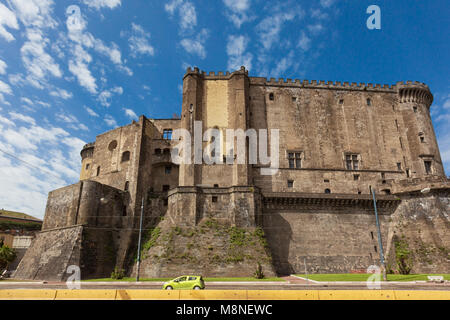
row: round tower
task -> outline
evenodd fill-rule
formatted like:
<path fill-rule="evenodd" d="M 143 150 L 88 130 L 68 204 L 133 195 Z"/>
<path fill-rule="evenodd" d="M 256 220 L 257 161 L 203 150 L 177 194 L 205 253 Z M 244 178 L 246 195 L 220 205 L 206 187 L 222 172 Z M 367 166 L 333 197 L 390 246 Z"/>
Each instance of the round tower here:
<path fill-rule="evenodd" d="M 430 113 L 430 107 L 433 101 L 433 97 L 427 85 L 423 83 L 409 81 L 405 83 L 401 82 L 396 85 L 398 90 L 399 108 L 401 112 L 406 129 L 407 147 L 403 143 L 402 148 L 409 148 L 406 152 L 409 161 L 407 163 L 410 177 L 424 177 L 434 175 L 445 177 L 445 174 L 434 130 Z"/>
<path fill-rule="evenodd" d="M 84 146 L 80 153 L 82 159 L 82 163 L 80 176 L 80 180 L 86 180 L 90 178 L 91 176 L 92 164 L 93 160 L 93 156 L 95 148 L 95 143 L 89 143 Z"/>

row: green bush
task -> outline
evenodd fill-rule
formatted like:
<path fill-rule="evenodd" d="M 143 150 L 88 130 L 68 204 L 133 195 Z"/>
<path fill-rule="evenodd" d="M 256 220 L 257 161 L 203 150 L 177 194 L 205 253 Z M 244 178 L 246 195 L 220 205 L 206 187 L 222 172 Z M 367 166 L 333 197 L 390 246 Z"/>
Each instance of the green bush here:
<path fill-rule="evenodd" d="M 398 238 L 394 240 L 396 257 L 396 261 L 399 273 L 403 275 L 407 275 L 411 272 L 412 266 L 412 262 L 411 251 L 409 250 L 409 246 L 404 236 L 400 239 L 398 239 Z"/>
<path fill-rule="evenodd" d="M 0 272 L 7 267 L 9 263 L 13 261 L 16 257 L 16 253 L 14 249 L 7 247 L 9 246 L 3 245 L 0 248 Z"/>
<path fill-rule="evenodd" d="M 125 271 L 122 269 L 118 269 L 117 266 L 111 274 L 111 278 L 117 280 L 123 279 L 125 276 Z"/>
<path fill-rule="evenodd" d="M 256 272 L 255 270 L 254 277 L 257 279 L 264 279 L 265 277 L 264 273 L 263 273 L 261 264 L 258 261 Z"/>

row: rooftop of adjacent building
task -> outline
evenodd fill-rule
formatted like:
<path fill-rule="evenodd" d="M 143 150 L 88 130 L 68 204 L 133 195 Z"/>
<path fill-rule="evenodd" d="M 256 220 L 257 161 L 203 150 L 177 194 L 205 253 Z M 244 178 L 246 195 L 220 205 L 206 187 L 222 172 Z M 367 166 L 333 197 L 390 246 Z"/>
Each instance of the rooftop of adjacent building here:
<path fill-rule="evenodd" d="M 6 209 L 0 209 L 0 220 L 10 219 L 23 221 L 27 222 L 31 222 L 42 223 L 42 220 L 27 214 L 19 212 L 4 210 Z"/>

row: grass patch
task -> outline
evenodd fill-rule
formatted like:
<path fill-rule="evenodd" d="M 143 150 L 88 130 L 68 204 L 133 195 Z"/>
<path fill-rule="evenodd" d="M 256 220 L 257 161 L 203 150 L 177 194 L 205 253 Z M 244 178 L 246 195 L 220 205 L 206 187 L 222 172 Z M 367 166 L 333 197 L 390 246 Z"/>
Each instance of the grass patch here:
<path fill-rule="evenodd" d="M 238 282 L 257 281 L 275 281 L 284 282 L 285 280 L 281 278 L 273 277 L 272 278 L 256 279 L 252 277 L 241 277 L 237 278 L 229 277 L 222 278 L 204 278 L 204 282 L 230 282 L 234 281 Z M 134 278 L 126 277 L 120 280 L 117 280 L 109 278 L 94 279 L 86 280 L 82 280 L 82 282 L 114 282 L 118 281 L 123 282 L 133 282 L 137 279 Z M 162 282 L 169 281 L 175 278 L 141 278 L 140 281 L 149 282 Z"/>
<path fill-rule="evenodd" d="M 299 277 L 306 278 L 316 281 L 332 282 L 333 281 L 367 281 L 371 274 L 312 274 L 304 275 L 300 274 Z M 450 274 L 413 274 L 409 275 L 391 274 L 387 274 L 387 281 L 428 281 L 427 276 L 444 276 L 444 280 L 450 280 Z"/>

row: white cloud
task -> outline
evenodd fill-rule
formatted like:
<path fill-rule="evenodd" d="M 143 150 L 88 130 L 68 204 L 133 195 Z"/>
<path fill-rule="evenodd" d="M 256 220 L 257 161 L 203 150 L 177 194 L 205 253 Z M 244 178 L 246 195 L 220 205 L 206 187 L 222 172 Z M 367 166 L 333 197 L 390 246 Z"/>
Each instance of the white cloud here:
<path fill-rule="evenodd" d="M 19 29 L 19 27 L 16 16 L 11 10 L 4 5 L 5 4 L 0 3 L 0 36 L 4 38 L 6 41 L 10 42 L 16 39 L 14 37 L 11 33 L 6 30 L 4 26 L 6 26 L 13 29 Z"/>
<path fill-rule="evenodd" d="M 320 0 L 320 3 L 322 7 L 327 8 L 331 6 L 331 4 L 332 6 L 335 0 Z"/>
<path fill-rule="evenodd" d="M 28 41 L 25 42 L 21 49 L 22 59 L 25 67 L 29 73 L 29 78 L 27 78 L 32 85 L 38 88 L 42 88 L 41 82 L 49 75 L 59 78 L 63 75 L 58 65 L 49 54 L 44 51 L 49 41 L 48 39 L 43 37 L 41 31 L 37 29 L 27 29 L 27 35 Z"/>
<path fill-rule="evenodd" d="M 7 84 L 0 80 L 0 93 L 3 93 L 11 95 L 12 93 L 11 87 Z"/>
<path fill-rule="evenodd" d="M 309 25 L 307 27 L 310 32 L 314 35 L 316 35 L 320 33 L 324 28 L 322 24 L 318 23 L 317 24 Z"/>
<path fill-rule="evenodd" d="M 165 5 L 165 9 L 172 17 L 177 10 L 179 17 L 179 25 L 182 32 L 194 29 L 197 24 L 197 18 L 196 9 L 192 2 L 183 0 L 172 0 L 171 2 Z"/>
<path fill-rule="evenodd" d="M 15 113 L 9 115 L 16 118 L 22 117 L 26 122 L 24 126 L 16 126 L 12 121 L 6 122 L 0 115 L 0 120 L 6 127 L 0 126 L 0 149 L 7 153 L 0 152 L 0 202 L 4 208 L 24 212 L 42 218 L 44 215 L 48 192 L 69 184 L 74 183 L 79 180 L 80 158 L 79 153 L 85 142 L 78 138 L 71 136 L 64 129 L 52 127 L 45 128 L 36 125 L 36 121 L 30 121 L 23 116 Z"/>
<path fill-rule="evenodd" d="M 118 125 L 115 119 L 110 115 L 106 115 L 104 119 L 105 123 L 109 126 L 112 127 L 117 127 Z"/>
<path fill-rule="evenodd" d="M 63 89 L 56 88 L 55 90 L 50 92 L 50 95 L 56 97 L 66 100 L 67 100 L 73 97 L 73 94 Z"/>
<path fill-rule="evenodd" d="M 94 117 L 99 117 L 99 116 L 95 111 L 90 108 L 85 106 L 85 108 L 84 106 L 85 110 L 89 113 L 88 114 Z"/>
<path fill-rule="evenodd" d="M 238 28 L 244 23 L 250 20 L 251 20 L 247 14 L 247 12 L 250 7 L 250 0 L 223 0 L 224 3 L 228 10 L 227 15 L 228 18 L 232 21 L 234 25 Z"/>
<path fill-rule="evenodd" d="M 120 6 L 121 4 L 121 0 L 83 0 L 83 3 L 88 6 L 94 8 L 98 10 L 104 7 L 106 7 L 110 9 L 114 9 L 116 6 Z"/>
<path fill-rule="evenodd" d="M 76 130 L 80 130 L 87 131 L 89 130 L 87 126 L 79 122 L 79 120 L 73 115 L 67 113 L 63 111 L 59 112 L 61 113 L 56 114 L 55 118 L 60 121 L 67 123 L 69 128 Z"/>
<path fill-rule="evenodd" d="M 295 60 L 294 51 L 290 51 L 288 55 L 280 60 L 276 63 L 276 67 L 271 71 L 271 76 L 278 77 L 282 76 L 288 70 L 292 68 L 294 72 L 297 68 L 297 66 L 295 66 Z"/>
<path fill-rule="evenodd" d="M 209 35 L 209 33 L 207 29 L 202 29 L 197 35 L 195 39 L 190 39 L 186 38 L 181 40 L 180 44 L 185 50 L 187 52 L 191 54 L 194 54 L 198 56 L 202 59 L 205 59 L 207 54 L 206 50 L 204 45 Z"/>
<path fill-rule="evenodd" d="M 16 120 L 22 121 L 34 125 L 36 124 L 35 120 L 32 117 L 26 116 L 25 115 L 14 112 L 10 112 L 9 114 L 11 118 L 11 119 Z"/>
<path fill-rule="evenodd" d="M 131 52 L 131 54 L 134 58 L 138 55 L 148 55 L 153 56 L 155 51 L 153 47 L 149 44 L 150 37 L 150 33 L 145 31 L 142 26 L 138 25 L 139 24 L 132 23 L 132 34 L 129 40 L 129 45 Z"/>
<path fill-rule="evenodd" d="M 106 107 L 109 107 L 111 104 L 111 99 L 114 93 L 115 94 L 122 95 L 123 93 L 123 88 L 121 87 L 115 87 L 109 90 L 105 90 L 100 93 L 98 97 L 98 99 L 100 102 L 100 104 Z"/>
<path fill-rule="evenodd" d="M 92 75 L 87 65 L 92 61 L 92 57 L 85 51 L 81 45 L 76 45 L 73 52 L 74 58 L 69 61 L 69 70 L 78 80 L 79 84 L 93 94 L 97 94 L 97 88 L 96 79 Z"/>
<path fill-rule="evenodd" d="M 232 71 L 240 69 L 241 66 L 245 66 L 248 70 L 252 68 L 252 61 L 253 57 L 251 53 L 245 53 L 247 46 L 248 41 L 249 41 L 248 37 L 242 35 L 240 36 L 236 36 L 230 35 L 228 38 L 227 49 L 227 53 L 229 57 L 228 62 L 228 70 Z"/>
<path fill-rule="evenodd" d="M 43 89 L 49 75 L 59 78 L 63 75 L 58 65 L 54 60 L 46 51 L 46 47 L 50 42 L 49 38 L 44 37 L 44 29 L 54 28 L 59 24 L 52 18 L 53 8 L 53 0 L 29 0 L 25 1 L 19 0 L 10 0 L 9 2 L 17 17 L 26 28 L 25 34 L 27 39 L 24 43 L 21 49 L 21 57 L 24 65 L 28 73 L 24 81 L 37 88 Z"/>
<path fill-rule="evenodd" d="M 309 50 L 311 43 L 311 39 L 302 31 L 299 39 L 298 44 L 297 46 L 301 48 L 301 49 L 305 51 Z"/>
<path fill-rule="evenodd" d="M 260 41 L 263 46 L 265 50 L 271 49 L 272 45 L 278 42 L 280 38 L 280 33 L 282 29 L 284 23 L 291 21 L 296 17 L 296 12 L 279 12 L 264 19 L 257 25 L 256 29 L 260 39 Z"/>
<path fill-rule="evenodd" d="M 6 75 L 6 71 L 7 65 L 4 61 L 0 59 L 0 74 L 4 75 L 5 73 Z"/>
<path fill-rule="evenodd" d="M 131 109 L 124 108 L 125 114 L 125 115 L 131 119 L 138 119 L 138 117 L 136 113 Z"/>
<path fill-rule="evenodd" d="M 28 28 L 36 28 L 40 29 L 47 28 L 53 28 L 57 26 L 57 22 L 52 17 L 54 1 L 52 0 L 10 0 L 17 16 L 24 25 Z"/>

